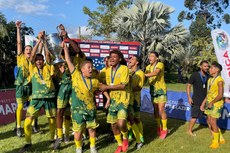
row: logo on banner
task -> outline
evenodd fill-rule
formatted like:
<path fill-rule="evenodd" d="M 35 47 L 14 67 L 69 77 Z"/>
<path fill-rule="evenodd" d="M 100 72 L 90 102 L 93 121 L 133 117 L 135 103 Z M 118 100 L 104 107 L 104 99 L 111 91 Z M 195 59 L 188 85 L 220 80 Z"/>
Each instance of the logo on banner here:
<path fill-rule="evenodd" d="M 219 49 L 224 50 L 228 47 L 228 39 L 227 35 L 223 32 L 219 33 L 218 34 L 216 37 L 216 41 L 219 48 Z"/>

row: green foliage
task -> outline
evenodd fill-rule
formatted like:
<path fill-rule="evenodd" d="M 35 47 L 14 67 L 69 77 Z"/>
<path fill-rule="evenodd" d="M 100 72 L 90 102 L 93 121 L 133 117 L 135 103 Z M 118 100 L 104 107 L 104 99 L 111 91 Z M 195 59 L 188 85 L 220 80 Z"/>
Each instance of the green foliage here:
<path fill-rule="evenodd" d="M 166 60 L 170 60 L 174 59 L 179 50 L 178 50 L 183 43 L 187 41 L 189 35 L 188 31 L 185 27 L 180 24 L 172 28 L 170 22 L 170 14 L 174 12 L 173 8 L 164 4 L 160 2 L 150 2 L 146 0 L 137 0 L 130 6 L 121 8 L 116 15 L 113 20 L 113 25 L 116 30 L 118 39 L 122 41 L 124 40 L 133 41 L 137 41 L 141 42 L 142 49 L 141 56 L 144 60 L 142 67 L 146 65 L 148 60 L 147 56 L 148 52 L 154 50 L 160 53 L 161 56 Z"/>
<path fill-rule="evenodd" d="M 229 0 L 186 0 L 184 1 L 184 5 L 187 9 L 188 7 L 188 11 L 183 11 L 178 15 L 178 19 L 180 22 L 184 20 L 184 19 L 188 20 L 192 20 L 198 16 L 204 18 L 205 22 L 212 28 L 220 28 L 221 26 L 223 21 L 226 21 L 224 22 L 229 23 L 229 14 L 227 13 L 225 13 L 225 11 L 229 5 Z"/>
<path fill-rule="evenodd" d="M 125 0 L 121 1 L 117 0 L 97 0 L 98 4 L 100 5 L 97 9 L 96 11 L 91 11 L 88 7 L 84 7 L 83 10 L 84 14 L 88 15 L 89 17 L 88 23 L 88 27 L 92 29 L 93 31 L 92 35 L 99 36 L 103 36 L 108 39 L 111 37 L 111 33 L 115 32 L 117 30 L 115 29 L 114 29 L 112 24 L 112 20 L 118 9 L 121 7 L 127 6 L 131 4 L 132 0 Z"/>
<path fill-rule="evenodd" d="M 15 23 L 12 21 L 8 23 L 6 19 L 2 13 L 0 13 L 0 22 L 1 20 L 0 27 L 0 37 L 1 35 L 0 42 L 0 85 L 2 88 L 6 88 L 8 86 L 12 86 L 14 82 L 13 69 L 16 64 L 16 51 L 17 47 L 16 34 L 16 30 Z M 24 35 L 33 35 L 33 29 L 30 27 L 25 26 L 25 24 L 23 24 L 21 28 L 21 34 L 22 44 L 24 47 Z M 4 30 L 2 33 L 1 28 L 1 24 L 3 28 L 4 26 Z"/>

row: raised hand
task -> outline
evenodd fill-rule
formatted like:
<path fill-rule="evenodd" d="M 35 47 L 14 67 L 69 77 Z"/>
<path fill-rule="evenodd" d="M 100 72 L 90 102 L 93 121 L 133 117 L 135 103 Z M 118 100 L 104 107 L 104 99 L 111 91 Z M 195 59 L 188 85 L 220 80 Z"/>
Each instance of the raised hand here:
<path fill-rule="evenodd" d="M 22 21 L 17 20 L 15 23 L 17 28 L 20 28 L 22 24 Z"/>

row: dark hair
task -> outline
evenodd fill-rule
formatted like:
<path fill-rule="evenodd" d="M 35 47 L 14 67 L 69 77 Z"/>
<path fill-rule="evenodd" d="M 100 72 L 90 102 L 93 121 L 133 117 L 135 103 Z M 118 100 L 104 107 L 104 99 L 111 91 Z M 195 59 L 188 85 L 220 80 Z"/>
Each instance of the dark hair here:
<path fill-rule="evenodd" d="M 88 63 L 92 64 L 93 67 L 93 65 L 92 61 L 88 60 L 86 60 L 84 61 L 80 64 L 80 69 Z"/>
<path fill-rule="evenodd" d="M 158 53 L 154 51 L 150 51 L 149 54 L 154 54 L 158 59 L 159 57 L 159 53 Z"/>
<path fill-rule="evenodd" d="M 37 55 L 36 53 L 35 60 L 36 62 L 37 58 L 38 57 L 42 57 L 43 61 L 44 60 L 44 56 L 42 54 L 38 53 Z"/>
<path fill-rule="evenodd" d="M 109 55 L 111 56 L 111 54 L 117 54 L 121 59 L 124 58 L 124 57 L 120 50 L 111 50 Z"/>
<path fill-rule="evenodd" d="M 200 62 L 200 66 L 204 64 L 204 63 L 209 64 L 207 60 L 203 60 Z"/>
<path fill-rule="evenodd" d="M 142 62 L 142 59 L 139 57 L 141 56 L 135 55 L 132 56 L 136 57 L 136 59 L 138 62 L 138 66 L 140 66 Z"/>
<path fill-rule="evenodd" d="M 25 45 L 24 48 L 29 47 L 32 49 L 33 47 L 30 45 Z"/>
<path fill-rule="evenodd" d="M 214 63 L 213 61 L 211 65 L 219 69 L 219 73 L 220 72 L 222 71 L 222 67 L 218 62 L 214 61 Z"/>

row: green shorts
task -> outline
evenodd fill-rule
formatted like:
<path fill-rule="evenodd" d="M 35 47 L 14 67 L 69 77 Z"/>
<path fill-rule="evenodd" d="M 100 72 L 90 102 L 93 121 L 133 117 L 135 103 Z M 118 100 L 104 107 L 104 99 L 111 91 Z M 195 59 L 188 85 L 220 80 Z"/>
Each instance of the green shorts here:
<path fill-rule="evenodd" d="M 61 84 L 61 85 L 59 89 L 57 100 L 57 108 L 67 108 L 65 107 L 69 106 L 69 102 L 71 95 L 71 84 Z"/>
<path fill-rule="evenodd" d="M 111 123 L 112 124 L 117 122 L 117 120 L 126 120 L 128 115 L 128 108 L 126 108 L 126 106 L 122 103 L 117 104 L 114 100 L 111 100 L 111 102 L 108 113 L 107 118 L 107 123 Z"/>
<path fill-rule="evenodd" d="M 164 89 L 155 90 L 155 87 L 152 85 L 150 85 L 150 92 L 151 98 L 153 103 L 166 103 L 167 101 L 167 96 L 166 91 L 162 90 Z"/>
<path fill-rule="evenodd" d="M 72 111 L 72 113 L 73 131 L 78 132 L 79 132 L 86 128 L 96 129 L 99 125 L 96 121 L 96 110 L 92 110 L 93 112 L 89 114 L 81 114 L 77 111 Z"/>
<path fill-rule="evenodd" d="M 31 86 L 27 85 L 29 86 L 17 85 L 16 88 L 16 102 L 19 104 L 23 104 L 28 101 L 29 101 L 29 100 L 31 93 Z"/>
<path fill-rule="evenodd" d="M 214 106 L 210 109 L 206 108 L 205 109 L 204 113 L 207 115 L 212 117 L 213 118 L 217 118 L 218 119 L 221 115 L 222 110 L 223 106 L 221 107 L 217 107 L 213 105 Z"/>
<path fill-rule="evenodd" d="M 27 110 L 26 116 L 35 117 L 37 117 L 39 114 L 40 109 L 43 107 L 44 107 L 45 111 L 47 117 L 56 117 L 56 107 L 55 100 L 52 98 L 47 98 L 45 99 L 32 99 L 29 106 Z"/>

